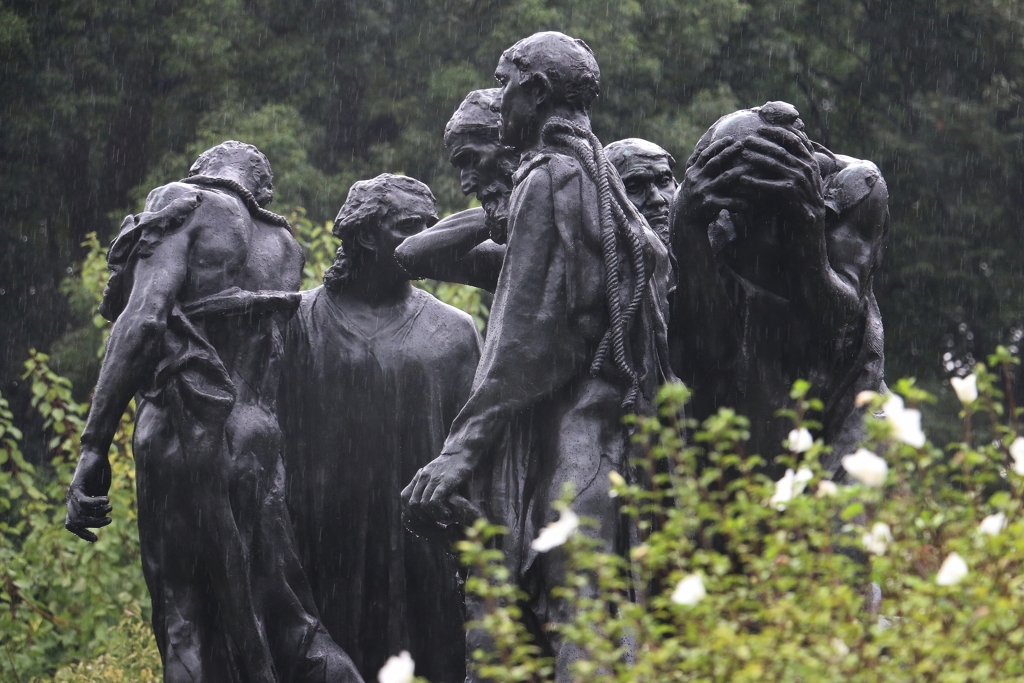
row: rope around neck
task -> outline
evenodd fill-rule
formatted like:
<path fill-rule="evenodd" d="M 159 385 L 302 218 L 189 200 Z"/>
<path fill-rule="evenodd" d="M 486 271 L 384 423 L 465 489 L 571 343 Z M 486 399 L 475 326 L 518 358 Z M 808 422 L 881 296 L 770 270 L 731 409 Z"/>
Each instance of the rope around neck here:
<path fill-rule="evenodd" d="M 598 375 L 607 364 L 610 354 L 615 367 L 628 381 L 629 387 L 621 407 L 628 409 L 634 406 L 639 396 L 639 376 L 627 347 L 630 327 L 647 291 L 647 278 L 643 241 L 630 226 L 630 217 L 638 220 L 639 215 L 628 199 L 616 172 L 609 162 L 597 137 L 591 132 L 565 119 L 555 118 L 548 121 L 542 130 L 542 137 L 546 142 L 569 148 L 598 187 L 600 234 L 605 272 L 605 290 L 610 321 L 609 327 L 601 339 L 590 368 L 591 375 Z M 620 292 L 620 268 L 623 264 L 632 272 L 632 290 L 629 303 L 624 306 Z M 620 263 L 620 254 L 626 257 L 626 264 Z"/>
<path fill-rule="evenodd" d="M 241 198 L 250 212 L 265 222 L 284 227 L 291 231 L 291 227 L 286 218 L 267 210 L 259 205 L 253 194 L 246 188 L 235 180 L 213 176 L 195 175 L 178 181 L 184 183 L 220 187 L 231 190 Z"/>

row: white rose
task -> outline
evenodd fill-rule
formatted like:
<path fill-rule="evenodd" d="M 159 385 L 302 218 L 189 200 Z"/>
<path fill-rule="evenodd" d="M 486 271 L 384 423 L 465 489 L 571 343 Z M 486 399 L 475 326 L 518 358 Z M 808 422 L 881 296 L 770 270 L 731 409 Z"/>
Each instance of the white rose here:
<path fill-rule="evenodd" d="M 964 405 L 968 405 L 974 402 L 978 398 L 977 379 L 973 373 L 963 378 L 957 377 L 951 377 L 950 382 L 958 398 Z"/>
<path fill-rule="evenodd" d="M 378 683 L 412 683 L 414 676 L 415 664 L 410 654 L 406 651 L 402 651 L 399 656 L 391 656 L 380 670 L 378 674 Z"/>
<path fill-rule="evenodd" d="M 870 531 L 863 534 L 862 541 L 866 549 L 870 552 L 880 556 L 885 554 L 888 542 L 892 542 L 892 536 L 890 526 L 884 523 L 878 522 L 873 525 Z"/>
<path fill-rule="evenodd" d="M 853 477 L 865 485 L 873 487 L 880 487 L 885 483 L 888 467 L 886 461 L 870 450 L 859 448 L 854 454 L 845 456 L 841 460 L 842 467 Z"/>
<path fill-rule="evenodd" d="M 707 595 L 701 574 L 690 574 L 680 581 L 675 588 L 671 597 L 672 602 L 682 605 L 691 606 L 695 605 L 699 602 Z"/>
<path fill-rule="evenodd" d="M 1014 461 L 1013 468 L 1014 472 L 1019 475 L 1024 476 L 1024 437 L 1017 437 L 1012 443 L 1009 448 L 1010 453 Z"/>
<path fill-rule="evenodd" d="M 768 503 L 781 511 L 785 509 L 786 505 L 793 497 L 802 493 L 806 486 L 807 482 L 813 478 L 813 473 L 808 467 L 801 467 L 796 473 L 791 469 L 787 469 L 784 477 L 775 483 L 775 491 Z"/>
<path fill-rule="evenodd" d="M 839 490 L 837 485 L 833 481 L 827 480 L 821 480 L 818 485 L 816 495 L 816 497 L 821 498 L 828 496 L 834 496 L 838 494 Z"/>
<path fill-rule="evenodd" d="M 531 543 L 531 547 L 538 552 L 546 552 L 565 543 L 576 531 L 579 526 L 579 520 L 576 514 L 567 509 L 562 509 L 559 520 L 546 526 L 535 540 Z"/>
<path fill-rule="evenodd" d="M 809 431 L 805 428 L 791 430 L 788 436 L 788 448 L 795 453 L 802 453 L 808 451 L 812 446 L 814 442 L 813 438 Z"/>
<path fill-rule="evenodd" d="M 1006 525 L 1006 515 L 1002 512 L 990 515 L 983 519 L 978 528 L 978 533 L 995 536 L 999 534 Z"/>
<path fill-rule="evenodd" d="M 921 428 L 921 415 L 919 410 L 905 408 L 903 399 L 895 394 L 891 394 L 883 406 L 885 417 L 892 427 L 894 438 L 901 442 L 912 446 L 919 449 L 925 444 L 926 438 Z"/>
<path fill-rule="evenodd" d="M 968 575 L 969 571 L 967 564 L 956 552 L 951 552 L 944 561 L 940 568 L 936 577 L 936 583 L 941 586 L 951 586 L 959 583 Z"/>

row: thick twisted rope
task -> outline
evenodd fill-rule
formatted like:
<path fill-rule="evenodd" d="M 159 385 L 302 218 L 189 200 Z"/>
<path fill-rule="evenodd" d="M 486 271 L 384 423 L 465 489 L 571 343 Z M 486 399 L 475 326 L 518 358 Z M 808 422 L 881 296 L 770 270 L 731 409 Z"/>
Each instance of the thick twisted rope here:
<path fill-rule="evenodd" d="M 609 162 L 597 137 L 592 133 L 564 119 L 557 118 L 549 121 L 541 132 L 546 142 L 569 148 L 598 187 L 600 235 L 605 272 L 605 287 L 609 316 L 609 327 L 601 339 L 590 368 L 591 375 L 600 374 L 610 357 L 618 371 L 628 379 L 629 387 L 622 405 L 625 409 L 633 408 L 639 395 L 639 377 L 627 350 L 627 342 L 631 323 L 642 303 L 647 287 L 646 265 L 644 259 L 644 241 L 630 226 L 630 217 L 639 220 L 637 212 L 626 196 L 615 170 Z M 633 277 L 632 291 L 629 303 L 624 307 L 620 293 L 620 238 L 624 243 Z"/>
<path fill-rule="evenodd" d="M 238 195 L 246 205 L 250 213 L 269 223 L 283 227 L 291 231 L 291 227 L 287 219 L 260 206 L 252 193 L 246 188 L 235 180 L 213 176 L 195 175 L 178 181 L 182 183 L 221 187 L 229 189 Z"/>

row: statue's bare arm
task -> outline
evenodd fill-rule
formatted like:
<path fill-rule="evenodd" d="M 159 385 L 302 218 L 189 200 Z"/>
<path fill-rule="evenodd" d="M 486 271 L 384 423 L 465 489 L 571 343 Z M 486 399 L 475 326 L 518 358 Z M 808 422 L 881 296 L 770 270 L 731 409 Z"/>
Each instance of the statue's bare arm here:
<path fill-rule="evenodd" d="M 505 247 L 491 241 L 489 229 L 485 222 L 485 213 L 483 209 L 477 208 L 460 212 L 446 217 L 429 229 L 408 238 L 396 249 L 395 255 L 400 264 L 414 277 L 428 278 L 474 286 L 494 292 L 505 254 Z"/>
<path fill-rule="evenodd" d="M 194 230 L 187 225 L 167 233 L 148 257 L 139 259 L 135 267 L 133 287 L 126 307 L 112 328 L 99 378 L 82 437 L 82 453 L 68 492 L 66 528 L 91 543 L 98 537 L 88 529 L 106 526 L 112 520 L 107 516 L 111 509 L 107 495 L 111 476 L 108 451 L 123 412 L 157 359 L 169 315 L 177 294 L 185 283 L 189 252 Z M 172 201 L 164 210 L 181 210 L 181 202 L 191 203 L 193 209 L 200 201 L 198 192 Z"/>

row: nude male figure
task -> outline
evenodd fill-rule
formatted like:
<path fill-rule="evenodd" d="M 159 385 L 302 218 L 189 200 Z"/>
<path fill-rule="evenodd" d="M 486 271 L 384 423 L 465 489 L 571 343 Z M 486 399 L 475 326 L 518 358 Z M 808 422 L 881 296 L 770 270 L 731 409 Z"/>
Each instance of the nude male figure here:
<path fill-rule="evenodd" d="M 272 172 L 266 158 L 253 146 L 230 141 L 202 153 L 186 178 L 151 191 L 143 214 L 127 217 L 107 257 L 112 274 L 99 311 L 114 323 L 82 440 L 82 454 L 68 493 L 67 529 L 90 542 L 97 538 L 90 529 L 110 524 L 108 448 L 122 414 L 133 395 L 138 402 L 134 446 L 137 467 L 140 539 L 144 574 L 153 600 L 153 624 L 168 683 L 246 683 L 362 681 L 346 654 L 331 640 L 319 619 L 297 557 L 284 503 L 281 434 L 275 413 L 283 324 L 297 307 L 302 255 L 283 218 L 262 208 L 272 199 Z"/>

